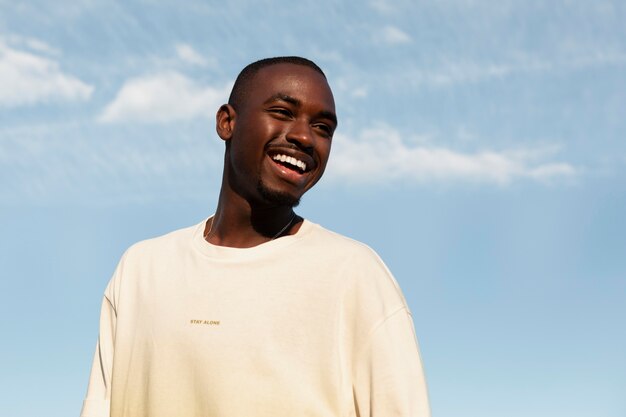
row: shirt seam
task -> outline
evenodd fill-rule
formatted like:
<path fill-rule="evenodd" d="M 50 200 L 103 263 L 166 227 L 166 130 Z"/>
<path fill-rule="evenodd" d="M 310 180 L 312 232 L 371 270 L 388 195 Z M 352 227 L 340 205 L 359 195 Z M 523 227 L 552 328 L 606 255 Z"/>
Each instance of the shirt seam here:
<path fill-rule="evenodd" d="M 380 320 L 375 324 L 373 326 L 369 333 L 368 333 L 366 342 L 360 347 L 356 355 L 357 361 L 359 361 L 359 359 L 367 347 L 369 347 L 372 341 L 374 334 L 390 319 L 400 312 L 404 310 L 407 314 L 411 315 L 411 314 L 406 305 L 401 305 L 394 309 L 386 316 Z M 359 373 L 361 368 L 357 366 L 357 371 L 354 375 L 354 379 L 358 381 Z"/>

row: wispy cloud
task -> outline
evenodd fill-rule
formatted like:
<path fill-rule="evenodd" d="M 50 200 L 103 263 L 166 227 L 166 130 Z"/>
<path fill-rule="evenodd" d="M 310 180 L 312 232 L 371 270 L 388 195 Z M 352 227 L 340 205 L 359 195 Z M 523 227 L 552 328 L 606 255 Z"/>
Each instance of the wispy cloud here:
<path fill-rule="evenodd" d="M 396 11 L 401 5 L 397 2 L 393 2 L 389 0 L 373 0 L 368 3 L 370 7 L 377 12 L 386 14 L 390 14 Z"/>
<path fill-rule="evenodd" d="M 223 142 L 218 139 L 209 140 L 190 124 L 183 126 L 163 126 L 154 127 L 118 126 L 107 128 L 106 134 L 95 126 L 82 123 L 66 122 L 49 125 L 39 125 L 0 129 L 0 204 L 28 201 L 41 203 L 77 200 L 89 203 L 166 200 L 179 197 L 192 198 L 209 183 L 219 181 L 223 151 Z M 142 131 L 150 130 L 154 133 L 149 141 L 128 140 L 140 136 Z"/>
<path fill-rule="evenodd" d="M 626 54 L 619 51 L 598 50 L 596 51 L 578 51 L 575 55 L 547 58 L 518 52 L 508 59 L 497 61 L 478 61 L 445 59 L 434 68 L 420 67 L 410 67 L 389 75 L 388 83 L 400 86 L 404 89 L 411 87 L 417 88 L 425 86 L 432 87 L 442 87 L 487 81 L 492 79 L 503 78 L 516 74 L 525 74 L 573 71 L 587 68 L 626 64 Z"/>
<path fill-rule="evenodd" d="M 143 76 L 126 81 L 112 102 L 107 105 L 99 117 L 99 121 L 106 123 L 123 122 L 165 123 L 208 116 L 214 114 L 220 104 L 226 101 L 231 85 L 227 84 L 219 87 L 204 86 L 180 73 L 172 71 Z"/>
<path fill-rule="evenodd" d="M 519 179 L 529 179 L 545 182 L 571 177 L 579 172 L 571 164 L 546 160 L 554 151 L 553 149 L 496 151 L 492 150 L 485 150 L 472 153 L 464 153 L 449 148 L 418 144 L 410 144 L 403 140 L 399 132 L 385 126 L 363 130 L 356 138 L 339 135 L 334 139 L 332 159 L 328 169 L 328 176 L 335 180 L 347 181 L 358 184 L 375 184 L 390 180 L 398 180 L 411 183 L 423 183 L 436 181 L 486 183 L 505 185 Z"/>
<path fill-rule="evenodd" d="M 35 38 L 29 37 L 13 34 L 8 35 L 0 36 L 0 42 L 4 41 L 9 45 L 14 47 L 30 49 L 30 50 L 50 55 L 60 55 L 60 51 L 47 43 L 39 39 Z"/>
<path fill-rule="evenodd" d="M 389 2 L 382 0 L 375 0 L 370 2 L 370 7 L 371 7 L 378 12 L 383 13 L 389 13 L 393 11 L 393 7 L 389 4 Z"/>
<path fill-rule="evenodd" d="M 60 64 L 52 58 L 44 55 L 55 51 L 44 43 L 35 39 L 19 39 L 19 41 L 34 51 L 29 51 L 9 46 L 9 42 L 0 39 L 0 99 L 0 106 L 9 107 L 15 107 L 38 104 L 43 102 L 62 101 L 77 101 L 89 99 L 93 91 L 94 87 L 82 81 L 76 77 L 65 73 L 60 68 Z"/>
<path fill-rule="evenodd" d="M 179 59 L 188 64 L 204 67 L 210 66 L 213 63 L 210 61 L 195 50 L 191 45 L 182 43 L 176 45 L 176 52 Z"/>
<path fill-rule="evenodd" d="M 383 43 L 392 45 L 410 43 L 412 39 L 407 33 L 398 28 L 394 26 L 386 26 L 379 31 L 375 36 L 375 41 Z"/>

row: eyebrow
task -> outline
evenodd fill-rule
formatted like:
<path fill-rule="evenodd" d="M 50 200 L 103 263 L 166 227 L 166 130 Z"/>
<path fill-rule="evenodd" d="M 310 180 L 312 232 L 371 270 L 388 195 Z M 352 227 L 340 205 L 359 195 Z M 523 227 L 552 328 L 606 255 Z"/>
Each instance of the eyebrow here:
<path fill-rule="evenodd" d="M 302 103 L 299 99 L 283 93 L 276 93 L 270 97 L 266 100 L 265 100 L 264 104 L 267 104 L 278 101 L 283 101 L 291 104 L 297 107 L 300 107 Z M 319 116 L 329 119 L 336 125 L 338 124 L 337 116 L 334 112 L 325 110 L 323 110 L 318 113 Z"/>
<path fill-rule="evenodd" d="M 293 105 L 297 107 L 301 106 L 301 101 L 298 99 L 283 93 L 276 93 L 267 99 L 264 103 L 264 104 L 268 104 L 272 102 L 279 101 L 284 101 Z"/>

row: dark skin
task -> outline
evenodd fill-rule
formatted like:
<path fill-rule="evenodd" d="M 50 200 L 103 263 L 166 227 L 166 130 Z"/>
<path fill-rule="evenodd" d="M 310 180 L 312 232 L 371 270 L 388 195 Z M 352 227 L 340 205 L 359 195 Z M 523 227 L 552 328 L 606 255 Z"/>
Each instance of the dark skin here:
<path fill-rule="evenodd" d="M 325 78 L 313 69 L 301 65 L 282 63 L 261 68 L 251 81 L 246 99 L 235 108 L 228 104 L 222 105 L 216 114 L 216 129 L 220 138 L 226 142 L 222 183 L 215 216 L 207 222 L 205 229 L 205 239 L 212 244 L 238 248 L 246 248 L 256 246 L 277 237 L 295 234 L 302 224 L 302 218 L 295 215 L 293 208 L 303 194 L 311 188 L 322 176 L 329 156 L 333 134 L 337 125 L 333 95 Z"/>

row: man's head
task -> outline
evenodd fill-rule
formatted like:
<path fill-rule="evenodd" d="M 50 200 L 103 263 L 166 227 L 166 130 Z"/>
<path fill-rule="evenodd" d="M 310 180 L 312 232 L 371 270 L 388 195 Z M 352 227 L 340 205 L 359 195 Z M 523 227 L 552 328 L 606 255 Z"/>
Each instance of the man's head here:
<path fill-rule="evenodd" d="M 217 132 L 226 143 L 224 176 L 229 188 L 253 204 L 261 206 L 294 206 L 298 204 L 300 197 L 320 179 L 324 171 L 330 150 L 332 137 L 337 123 L 333 96 L 322 70 L 311 61 L 296 57 L 265 59 L 249 65 L 239 74 L 228 103 L 222 106 L 217 113 Z"/>
<path fill-rule="evenodd" d="M 237 110 L 240 105 L 245 102 L 250 91 L 251 82 L 258 71 L 266 67 L 278 64 L 290 64 L 306 66 L 320 73 L 326 79 L 324 72 L 312 61 L 302 57 L 294 56 L 287 56 L 283 57 L 275 57 L 262 59 L 249 64 L 241 70 L 235 81 L 227 103 Z"/>

